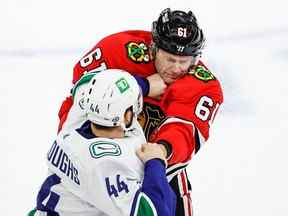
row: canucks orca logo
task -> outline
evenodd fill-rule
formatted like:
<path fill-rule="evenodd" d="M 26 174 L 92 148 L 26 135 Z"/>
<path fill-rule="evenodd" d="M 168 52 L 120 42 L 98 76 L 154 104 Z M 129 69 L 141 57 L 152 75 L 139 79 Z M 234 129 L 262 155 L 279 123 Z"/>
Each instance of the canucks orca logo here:
<path fill-rule="evenodd" d="M 129 42 L 126 46 L 128 54 L 128 57 L 133 61 L 137 63 L 142 63 L 142 62 L 146 63 L 149 62 L 149 57 L 148 48 L 145 43 L 142 42 L 142 43 Z"/>
<path fill-rule="evenodd" d="M 111 142 L 107 141 L 99 141 L 92 143 L 89 148 L 91 156 L 94 158 L 98 158 L 106 156 L 117 156 L 121 155 L 121 150 L 120 146 L 116 143 Z"/>
<path fill-rule="evenodd" d="M 208 70 L 203 67 L 204 66 L 199 65 L 198 66 L 190 71 L 189 70 L 189 74 L 193 75 L 195 77 L 200 80 L 205 81 L 203 82 L 207 82 L 211 80 L 215 80 L 216 79 L 214 75 Z"/>

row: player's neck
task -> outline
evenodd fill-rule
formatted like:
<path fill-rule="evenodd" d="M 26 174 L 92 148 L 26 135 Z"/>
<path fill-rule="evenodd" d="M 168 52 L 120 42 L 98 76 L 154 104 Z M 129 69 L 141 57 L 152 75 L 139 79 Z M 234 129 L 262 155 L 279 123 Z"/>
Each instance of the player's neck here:
<path fill-rule="evenodd" d="M 91 124 L 91 129 L 93 134 L 98 137 L 111 138 L 120 138 L 124 137 L 124 132 L 122 128 L 119 125 L 119 127 L 103 128 L 105 129 L 95 127 L 95 125 Z"/>

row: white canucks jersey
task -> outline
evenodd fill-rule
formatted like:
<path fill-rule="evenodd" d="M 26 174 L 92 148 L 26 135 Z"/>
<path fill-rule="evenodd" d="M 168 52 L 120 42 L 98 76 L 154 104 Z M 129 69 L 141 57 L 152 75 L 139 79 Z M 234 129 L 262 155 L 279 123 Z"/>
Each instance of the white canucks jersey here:
<path fill-rule="evenodd" d="M 176 203 L 174 193 L 171 189 L 166 178 L 165 172 L 165 168 L 159 160 L 155 159 L 146 162 L 145 166 L 136 155 L 136 151 L 146 140 L 141 127 L 136 120 L 134 130 L 127 133 L 125 138 L 115 139 L 110 139 L 101 137 L 97 137 L 91 132 L 90 123 L 85 116 L 81 102 L 87 81 L 93 76 L 91 73 L 91 77 L 84 76 L 84 80 L 80 81 L 73 90 L 74 102 L 63 128 L 47 154 L 48 175 L 46 179 L 43 183 L 38 193 L 36 211 L 34 215 L 57 216 L 116 216 L 129 215 L 133 216 L 156 215 L 174 216 Z"/>
<path fill-rule="evenodd" d="M 56 201 L 54 211 L 64 216 L 80 215 L 84 216 L 101 215 L 129 215 L 131 210 L 133 201 L 137 191 L 140 189 L 143 177 L 144 166 L 135 153 L 136 149 L 146 141 L 141 130 L 134 130 L 135 135 L 120 139 L 94 138 L 90 138 L 90 134 L 85 131 L 88 127 L 88 122 L 80 128 L 69 133 L 61 133 L 53 144 L 47 155 L 47 163 L 49 168 L 50 174 L 48 178 L 56 174 L 54 183 L 50 181 L 50 197 L 48 196 L 43 199 L 43 203 L 52 203 Z M 57 193 L 59 200 L 54 198 Z"/>

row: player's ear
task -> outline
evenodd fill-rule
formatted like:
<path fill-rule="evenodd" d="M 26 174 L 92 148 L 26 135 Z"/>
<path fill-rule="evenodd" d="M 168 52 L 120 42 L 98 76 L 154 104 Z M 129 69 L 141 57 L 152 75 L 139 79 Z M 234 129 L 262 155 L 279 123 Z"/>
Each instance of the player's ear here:
<path fill-rule="evenodd" d="M 130 127 L 132 123 L 133 119 L 133 110 L 132 106 L 130 107 L 125 111 L 124 116 L 124 120 L 126 128 Z"/>

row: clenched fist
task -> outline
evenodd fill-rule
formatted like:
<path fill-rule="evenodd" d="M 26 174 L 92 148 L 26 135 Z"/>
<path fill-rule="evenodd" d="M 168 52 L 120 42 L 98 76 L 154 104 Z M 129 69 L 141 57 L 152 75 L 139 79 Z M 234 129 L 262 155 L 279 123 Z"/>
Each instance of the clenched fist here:
<path fill-rule="evenodd" d="M 167 167 L 166 155 L 166 151 L 164 147 L 160 144 L 154 143 L 144 143 L 146 144 L 142 144 L 142 145 L 136 152 L 137 156 L 141 159 L 143 163 L 145 163 L 150 160 L 153 159 L 160 159 L 164 161 Z"/>
<path fill-rule="evenodd" d="M 152 75 L 151 75 L 145 78 L 148 80 L 150 88 L 149 91 L 148 96 L 155 99 L 160 99 L 160 97 L 164 92 L 167 86 L 163 80 L 160 76 L 160 75 L 156 73 Z"/>

